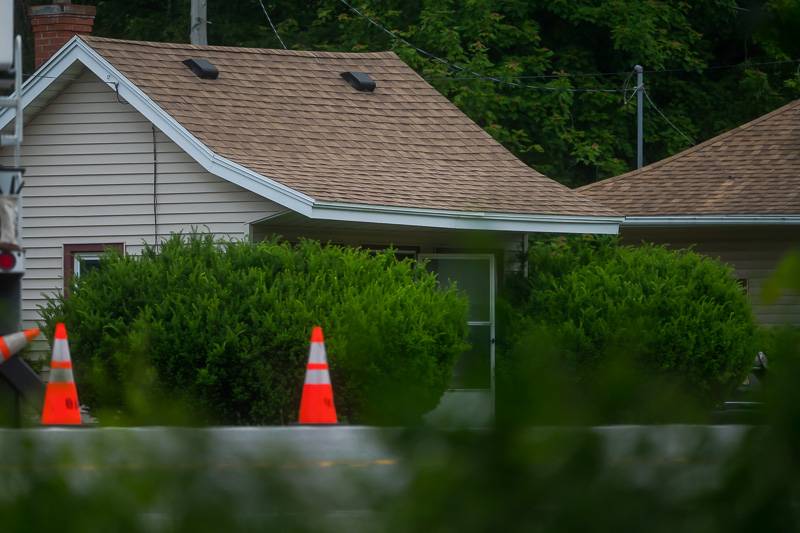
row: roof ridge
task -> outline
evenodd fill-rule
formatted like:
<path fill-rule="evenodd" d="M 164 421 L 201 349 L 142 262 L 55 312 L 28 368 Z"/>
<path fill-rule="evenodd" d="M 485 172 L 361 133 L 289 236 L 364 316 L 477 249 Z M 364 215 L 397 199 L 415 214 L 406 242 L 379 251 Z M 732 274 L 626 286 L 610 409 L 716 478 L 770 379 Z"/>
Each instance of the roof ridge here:
<path fill-rule="evenodd" d="M 358 58 L 395 58 L 399 57 L 392 51 L 362 52 L 330 51 L 302 50 L 275 49 L 248 47 L 240 47 L 216 45 L 196 45 L 188 43 L 178 43 L 130 40 L 110 38 L 91 35 L 81 35 L 77 36 L 88 44 L 97 43 L 114 43 L 145 46 L 153 48 L 167 48 L 197 50 L 222 51 L 263 55 L 266 54 L 315 58 L 335 58 L 343 56 Z"/>
<path fill-rule="evenodd" d="M 624 179 L 640 176 L 680 158 L 699 152 L 711 145 L 715 144 L 720 141 L 744 132 L 752 127 L 773 117 L 795 108 L 800 107 L 800 99 L 796 99 L 772 111 L 722 133 L 703 142 L 670 156 L 645 166 L 639 169 L 635 169 L 619 175 L 585 185 L 574 189 L 579 192 L 583 192 L 604 186 L 611 183 Z"/>

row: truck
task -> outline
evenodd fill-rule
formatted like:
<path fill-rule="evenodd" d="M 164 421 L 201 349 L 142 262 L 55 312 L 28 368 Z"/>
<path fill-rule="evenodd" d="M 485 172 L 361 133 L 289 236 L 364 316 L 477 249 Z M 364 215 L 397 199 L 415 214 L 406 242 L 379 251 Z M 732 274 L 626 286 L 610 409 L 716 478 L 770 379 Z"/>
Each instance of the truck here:
<path fill-rule="evenodd" d="M 21 195 L 23 184 L 23 169 L 19 168 L 19 158 L 22 140 L 23 120 L 23 110 L 21 93 L 22 79 L 22 59 L 21 36 L 14 37 L 13 0 L 0 0 L 0 111 L 13 107 L 16 113 L 13 132 L 0 131 L 0 148 L 13 147 L 14 161 L 13 166 L 0 166 L 0 336 L 21 329 L 21 284 L 25 269 L 24 250 L 22 246 L 21 215 Z"/>
<path fill-rule="evenodd" d="M 21 317 L 21 284 L 25 269 L 25 262 L 24 251 L 21 246 L 19 216 L 19 201 L 22 184 L 22 169 L 14 167 L 0 167 L 0 336 L 20 329 Z"/>
<path fill-rule="evenodd" d="M 20 36 L 14 36 L 13 0 L 0 0 L 0 112 L 10 108 L 15 110 L 15 118 L 12 131 L 0 131 L 0 150 L 10 146 L 13 154 L 13 166 L 0 166 L 0 337 L 22 330 L 22 281 L 25 271 L 25 258 L 22 229 L 22 197 L 24 169 L 20 168 L 20 156 L 23 137 L 22 64 L 22 41 Z M 21 400 L 25 400 L 36 409 L 41 408 L 44 386 L 38 374 L 17 354 L 6 358 L 0 356 L 0 426 L 22 426 L 21 411 Z"/>

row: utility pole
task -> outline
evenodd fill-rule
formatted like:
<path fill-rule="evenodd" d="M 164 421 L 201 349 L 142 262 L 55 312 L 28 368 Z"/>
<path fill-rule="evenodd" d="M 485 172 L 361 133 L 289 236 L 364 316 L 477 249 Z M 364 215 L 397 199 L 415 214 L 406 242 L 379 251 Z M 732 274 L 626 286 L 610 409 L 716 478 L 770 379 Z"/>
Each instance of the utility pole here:
<path fill-rule="evenodd" d="M 207 0 L 191 0 L 190 27 L 190 40 L 191 44 L 200 45 L 207 45 Z"/>
<path fill-rule="evenodd" d="M 641 65 L 637 65 L 633 68 L 637 76 L 637 84 L 636 88 L 637 98 L 637 169 L 642 168 L 644 159 L 643 134 L 643 99 L 644 95 L 643 74 L 643 68 Z"/>

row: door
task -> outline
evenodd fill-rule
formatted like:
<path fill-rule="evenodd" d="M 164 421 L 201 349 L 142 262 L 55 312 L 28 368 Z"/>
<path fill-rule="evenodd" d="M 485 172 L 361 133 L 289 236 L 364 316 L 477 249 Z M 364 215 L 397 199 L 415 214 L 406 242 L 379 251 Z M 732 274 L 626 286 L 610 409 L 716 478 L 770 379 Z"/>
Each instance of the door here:
<path fill-rule="evenodd" d="M 437 273 L 440 285 L 447 286 L 453 284 L 466 295 L 469 301 L 468 322 L 470 348 L 460 356 L 456 363 L 450 388 L 443 397 L 440 404 L 429 416 L 432 421 L 447 425 L 486 425 L 491 421 L 494 412 L 495 360 L 495 257 L 491 254 L 420 254 L 419 258 L 428 260 L 428 269 Z"/>

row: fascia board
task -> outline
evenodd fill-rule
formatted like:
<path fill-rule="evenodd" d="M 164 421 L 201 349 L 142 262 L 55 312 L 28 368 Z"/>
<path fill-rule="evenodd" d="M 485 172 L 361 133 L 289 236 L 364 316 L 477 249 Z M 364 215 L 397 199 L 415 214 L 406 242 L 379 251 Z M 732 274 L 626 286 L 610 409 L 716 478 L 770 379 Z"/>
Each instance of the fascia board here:
<path fill-rule="evenodd" d="M 667 227 L 690 226 L 731 226 L 754 225 L 800 225 L 800 215 L 699 215 L 697 216 L 626 216 L 622 223 L 623 227 Z"/>
<path fill-rule="evenodd" d="M 116 91 L 120 99 L 128 103 L 174 142 L 207 171 L 252 192 L 299 213 L 309 215 L 313 202 L 312 198 L 216 154 L 175 120 L 113 66 L 78 37 L 73 37 L 59 52 L 44 65 L 23 87 L 23 105 L 27 106 L 70 66 L 78 60 L 98 77 Z M 8 117 L 0 115 L 0 129 L 14 117 L 12 112 Z"/>
<path fill-rule="evenodd" d="M 531 215 L 490 212 L 473 212 L 379 206 L 322 202 L 315 202 L 310 218 L 314 219 L 427 227 L 449 229 L 519 232 L 617 234 L 623 217 L 607 217 L 547 215 Z"/>

